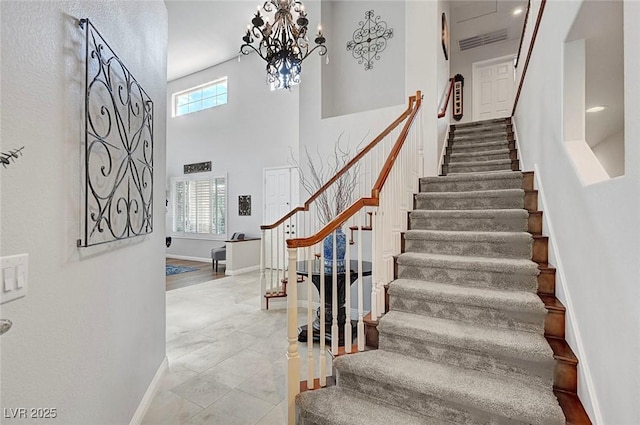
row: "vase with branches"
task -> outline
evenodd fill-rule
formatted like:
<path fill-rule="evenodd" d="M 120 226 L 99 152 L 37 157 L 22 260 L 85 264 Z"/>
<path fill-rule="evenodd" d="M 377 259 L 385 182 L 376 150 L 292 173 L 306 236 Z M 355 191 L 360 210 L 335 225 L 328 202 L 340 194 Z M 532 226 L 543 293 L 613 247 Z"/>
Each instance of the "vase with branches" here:
<path fill-rule="evenodd" d="M 329 181 L 335 177 L 348 163 L 352 159 L 348 148 L 343 147 L 341 141 L 344 134 L 340 134 L 334 145 L 331 153 L 323 157 L 318 149 L 313 155 L 306 146 L 303 161 L 305 168 L 292 156 L 292 164 L 298 168 L 300 176 L 300 184 L 307 193 L 312 196 Z M 327 188 L 319 194 L 315 201 L 318 221 L 324 226 L 331 221 L 352 204 L 354 193 L 358 185 L 359 171 L 359 164 L 357 163 L 344 172 Z M 338 271 L 344 271 L 345 267 L 344 259 L 346 251 L 346 236 L 340 226 L 336 231 L 336 258 Z M 323 241 L 323 249 L 325 260 L 325 271 L 331 271 L 333 267 L 333 233 Z"/>

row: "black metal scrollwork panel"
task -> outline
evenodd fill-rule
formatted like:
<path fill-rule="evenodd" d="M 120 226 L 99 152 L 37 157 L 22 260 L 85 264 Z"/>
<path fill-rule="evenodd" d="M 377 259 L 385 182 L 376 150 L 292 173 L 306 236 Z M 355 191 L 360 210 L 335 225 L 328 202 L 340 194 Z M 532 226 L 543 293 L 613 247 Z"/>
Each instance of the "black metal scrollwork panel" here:
<path fill-rule="evenodd" d="M 365 20 L 358 23 L 359 27 L 354 31 L 352 40 L 347 43 L 347 50 L 352 52 L 353 57 L 358 60 L 359 65 L 363 63 L 365 70 L 373 69 L 373 64 L 374 60 L 380 60 L 379 54 L 386 49 L 387 44 L 387 40 L 393 37 L 393 29 L 388 29 L 386 22 L 382 21 L 380 16 L 376 16 L 374 10 L 365 11 Z"/>
<path fill-rule="evenodd" d="M 149 96 L 88 19 L 81 19 L 80 26 L 86 33 L 85 130 L 84 171 L 85 184 L 84 203 L 84 236 L 77 244 L 84 247 L 149 234 L 153 229 L 153 103 Z"/>

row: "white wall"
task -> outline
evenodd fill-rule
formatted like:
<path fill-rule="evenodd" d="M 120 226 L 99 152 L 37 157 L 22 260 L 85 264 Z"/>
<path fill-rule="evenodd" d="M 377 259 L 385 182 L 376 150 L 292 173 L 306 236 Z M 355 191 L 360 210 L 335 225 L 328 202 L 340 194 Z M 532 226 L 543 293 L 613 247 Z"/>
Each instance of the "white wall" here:
<path fill-rule="evenodd" d="M 329 1 L 322 4 L 322 14 L 330 60 L 328 65 L 322 67 L 322 114 L 323 118 L 354 113 L 402 104 L 405 100 L 405 51 L 404 2 L 392 1 L 357 2 L 351 1 Z M 365 11 L 374 10 L 374 19 L 380 16 L 380 22 L 386 23 L 388 29 L 393 29 L 393 36 L 386 41 L 386 48 L 378 55 L 379 59 L 372 62 L 373 68 L 365 71 L 365 63 L 360 64 L 346 48 L 347 42 L 352 40 L 354 32 L 360 27 L 359 22 L 366 22 Z"/>
<path fill-rule="evenodd" d="M 285 90 L 271 91 L 267 84 L 264 63 L 256 54 L 241 57 L 240 63 L 235 59 L 170 82 L 167 88 L 167 188 L 170 189 L 170 178 L 183 176 L 183 164 L 212 161 L 212 175 L 228 175 L 228 201 L 227 238 L 234 232 L 243 232 L 247 237 L 260 235 L 259 226 L 263 224 L 263 168 L 268 167 L 285 166 L 289 164 L 292 152 L 297 158 L 298 140 L 298 86 L 289 91 Z M 171 117 L 171 94 L 220 78 L 228 76 L 228 104 L 177 117 Z M 174 237 L 172 245 L 167 251 L 170 255 L 178 255 L 209 259 L 211 248 L 222 245 L 225 237 L 217 241 L 208 240 L 180 239 Z M 238 195 L 252 195 L 252 216 L 238 216 Z M 171 216 L 167 217 L 167 231 L 171 232 Z"/>
<path fill-rule="evenodd" d="M 128 424 L 165 355 L 164 192 L 167 15 L 163 1 L 137 2 L 70 1 L 44 2 L 3 1 L 1 37 L 1 130 L 2 150 L 25 145 L 24 156 L 1 173 L 1 207 L 2 256 L 29 253 L 28 297 L 3 304 L 1 317 L 14 321 L 13 329 L 1 338 L 2 408 L 57 408 L 57 419 L 10 421 L 6 423 L 88 424 L 115 425 Z M 84 95 L 84 33 L 78 26 L 78 19 L 89 17 L 155 102 L 154 231 L 151 235 L 92 248 L 76 249 L 79 230 L 81 149 Z"/>
<path fill-rule="evenodd" d="M 437 73 L 438 84 L 437 89 L 440 94 L 441 103 L 441 107 L 444 107 L 444 103 L 450 82 L 449 78 L 455 75 L 450 72 L 451 61 L 445 59 L 443 49 L 439 48 L 437 64 L 438 64 Z M 444 146 L 448 127 L 451 121 L 451 117 L 453 113 L 453 100 L 454 94 L 452 91 L 445 117 L 437 119 L 437 138 L 438 142 L 437 147 L 438 156 L 442 156 L 442 150 Z M 438 2 L 438 16 L 441 16 L 444 11 L 448 19 L 450 19 L 450 1 L 447 0 Z M 448 56 L 451 58 L 451 51 Z"/>
<path fill-rule="evenodd" d="M 508 40 L 459 52 L 455 51 L 450 54 L 451 58 L 451 75 L 461 74 L 464 78 L 463 99 L 464 116 L 459 122 L 461 123 L 473 121 L 473 74 L 472 67 L 473 63 L 494 58 L 510 55 L 516 55 L 519 47 L 519 38 L 514 40 Z M 526 52 L 523 52 L 521 58 L 523 67 L 526 59 Z M 536 23 L 531 21 L 528 25 L 533 25 Z M 514 97 L 516 91 L 514 89 Z"/>
<path fill-rule="evenodd" d="M 615 134 L 592 147 L 594 153 L 611 178 L 618 177 L 624 175 L 624 132 L 620 132 Z"/>
<path fill-rule="evenodd" d="M 515 117 L 524 170 L 536 169 L 545 194 L 545 222 L 553 224 L 553 243 L 559 255 L 553 261 L 559 268 L 558 296 L 568 308 L 567 339 L 579 358 L 579 396 L 595 424 L 640 424 L 640 412 L 636 403 L 640 397 L 640 367 L 637 359 L 640 352 L 640 309 L 636 303 L 640 298 L 640 225 L 638 219 L 640 212 L 640 123 L 636 118 L 640 113 L 640 57 L 637 45 L 640 35 L 640 3 L 631 1 L 624 2 L 625 77 L 625 150 L 626 172 L 623 177 L 588 186 L 582 184 L 572 166 L 563 141 L 562 88 L 562 52 L 564 41 L 581 4 L 577 1 L 547 3 Z"/>

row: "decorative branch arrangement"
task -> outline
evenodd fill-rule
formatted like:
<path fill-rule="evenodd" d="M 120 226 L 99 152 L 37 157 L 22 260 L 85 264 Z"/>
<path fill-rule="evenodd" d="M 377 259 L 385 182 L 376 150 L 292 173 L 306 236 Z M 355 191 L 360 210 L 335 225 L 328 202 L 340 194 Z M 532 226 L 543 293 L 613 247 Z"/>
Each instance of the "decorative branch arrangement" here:
<path fill-rule="evenodd" d="M 11 150 L 8 152 L 0 152 L 0 162 L 4 168 L 5 168 L 13 162 L 22 155 L 22 151 L 24 148 L 24 146 L 20 147 L 21 148 Z"/>
<path fill-rule="evenodd" d="M 84 240 L 78 240 L 78 246 L 85 247 L 151 233 L 153 229 L 153 102 L 139 83 L 88 19 L 82 19 L 79 26 L 86 31 L 85 131 L 84 174 L 85 180 L 84 197 Z"/>
<path fill-rule="evenodd" d="M 386 21 L 382 21 L 380 16 L 376 16 L 374 10 L 365 11 L 365 20 L 358 23 L 359 27 L 354 31 L 352 40 L 347 43 L 347 51 L 351 51 L 354 58 L 358 60 L 358 64 L 364 63 L 365 70 L 372 70 L 374 60 L 380 60 L 379 54 L 386 49 L 387 44 L 387 40 L 393 37 L 393 29 L 388 29 Z"/>
<path fill-rule="evenodd" d="M 350 152 L 341 146 L 342 133 L 334 144 L 333 152 L 329 156 L 323 157 L 318 150 L 316 154 L 318 161 L 305 146 L 305 163 L 309 171 L 308 176 L 304 173 L 299 163 L 292 157 L 290 162 L 300 170 L 300 183 L 310 196 L 316 193 L 322 186 L 336 175 L 351 159 Z M 358 184 L 359 168 L 359 162 L 343 174 L 326 190 L 321 193 L 316 200 L 318 207 L 318 219 L 323 225 L 329 222 L 343 211 L 348 208 L 353 200 L 352 196 Z"/>

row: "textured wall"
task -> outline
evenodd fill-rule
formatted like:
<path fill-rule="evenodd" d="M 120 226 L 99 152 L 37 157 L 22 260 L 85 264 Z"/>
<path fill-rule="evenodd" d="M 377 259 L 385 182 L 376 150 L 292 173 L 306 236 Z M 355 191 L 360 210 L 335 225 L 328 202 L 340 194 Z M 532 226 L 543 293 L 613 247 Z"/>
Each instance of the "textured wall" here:
<path fill-rule="evenodd" d="M 625 176 L 584 187 L 572 165 L 563 138 L 562 107 L 563 103 L 562 52 L 564 42 L 582 2 L 549 2 L 546 6 L 516 114 L 520 151 L 524 171 L 537 168 L 537 177 L 542 183 L 546 229 L 552 238 L 551 263 L 558 267 L 558 297 L 568 308 L 567 339 L 579 358 L 579 396 L 595 424 L 640 424 L 640 412 L 637 401 L 640 395 L 640 367 L 637 360 L 640 349 L 640 311 L 636 301 L 640 299 L 640 227 L 638 219 L 640 211 L 640 144 L 640 123 L 637 119 L 640 113 L 640 55 L 637 45 L 640 35 L 640 2 L 624 1 L 625 85 Z"/>
<path fill-rule="evenodd" d="M 1 206 L 2 256 L 29 253 L 29 291 L 27 297 L 2 305 L 1 317 L 14 321 L 13 329 L 1 339 L 1 408 L 57 408 L 57 419 L 3 420 L 2 423 L 40 423 L 72 425 L 117 425 L 128 424 L 165 355 L 164 250 L 164 196 L 166 65 L 167 18 L 163 1 L 131 2 L 84 1 L 46 2 L 3 1 L 1 38 L 1 137 L 3 149 L 25 145 L 24 156 L 9 168 L 1 170 Z M 76 249 L 80 219 L 80 169 L 84 92 L 84 38 L 76 20 L 89 17 L 155 102 L 155 145 L 154 232 L 147 236 L 93 248 Z"/>

